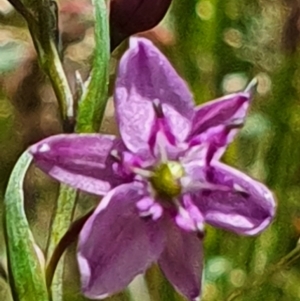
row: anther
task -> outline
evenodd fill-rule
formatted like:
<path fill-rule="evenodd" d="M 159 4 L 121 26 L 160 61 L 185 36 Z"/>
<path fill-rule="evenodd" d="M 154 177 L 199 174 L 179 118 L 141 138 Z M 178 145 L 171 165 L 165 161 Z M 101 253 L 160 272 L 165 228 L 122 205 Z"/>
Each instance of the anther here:
<path fill-rule="evenodd" d="M 121 158 L 117 150 L 112 150 L 110 153 L 110 155 L 119 161 L 121 161 Z"/>
<path fill-rule="evenodd" d="M 156 115 L 158 119 L 159 118 L 163 118 L 164 116 L 162 105 L 159 99 L 154 99 L 153 103 L 153 107 Z"/>

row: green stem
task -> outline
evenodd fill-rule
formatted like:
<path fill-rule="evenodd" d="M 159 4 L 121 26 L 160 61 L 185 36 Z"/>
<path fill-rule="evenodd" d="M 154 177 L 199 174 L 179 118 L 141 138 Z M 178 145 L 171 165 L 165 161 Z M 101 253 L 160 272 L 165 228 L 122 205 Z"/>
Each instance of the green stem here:
<path fill-rule="evenodd" d="M 108 12 L 106 5 L 105 0 L 94 0 L 95 26 L 95 48 L 92 72 L 90 78 L 88 85 L 79 102 L 78 113 L 77 118 L 76 131 L 81 132 L 98 132 L 103 118 L 107 100 L 108 87 L 109 65 L 110 52 L 109 45 Z"/>
<path fill-rule="evenodd" d="M 294 263 L 300 258 L 300 244 L 298 244 L 294 249 L 279 261 L 275 264 L 270 266 L 262 275 L 258 276 L 256 274 L 252 274 L 245 283 L 242 287 L 234 291 L 225 298 L 224 301 L 232 301 L 243 294 L 244 294 L 264 284 L 264 283 L 269 281 L 271 276 L 280 271 L 289 267 Z"/>
<path fill-rule="evenodd" d="M 59 197 L 57 202 L 57 206 L 55 214 L 53 221 L 48 244 L 47 253 L 47 258 L 52 258 L 55 249 L 68 229 L 73 216 L 73 212 L 76 202 L 76 197 L 77 193 L 74 189 L 62 184 L 60 187 Z M 50 294 L 50 288 L 51 288 L 51 295 L 53 300 L 58 301 L 63 301 L 63 264 L 64 258 L 62 257 L 59 264 L 55 274 L 54 280 L 52 284 L 52 287 L 50 287 L 51 283 L 47 286 Z M 58 264 L 58 260 L 56 264 Z"/>
<path fill-rule="evenodd" d="M 38 14 L 39 29 L 38 36 L 38 41 L 41 45 L 43 51 L 39 53 L 39 57 L 41 66 L 44 71 L 48 76 L 51 82 L 59 104 L 62 117 L 64 122 L 69 118 L 74 118 L 73 105 L 73 97 L 61 62 L 56 43 L 57 17 L 53 10 L 53 6 L 49 0 L 42 0 L 35 3 Z M 32 39 L 36 39 L 34 35 Z"/>
<path fill-rule="evenodd" d="M 64 121 L 68 118 L 74 118 L 73 103 L 73 98 L 62 64 L 57 50 L 55 44 L 52 39 L 49 43 L 47 52 L 45 54 L 45 58 L 43 58 L 44 63 L 42 65 L 43 69 L 48 76 L 50 80 L 56 96 L 58 100 L 60 108 L 61 113 Z"/>
<path fill-rule="evenodd" d="M 62 120 L 65 121 L 74 115 L 73 110 L 73 97 L 56 47 L 54 34 L 56 23 L 54 20 L 53 12 L 51 8 L 51 1 L 45 0 L 37 1 L 33 7 L 38 18 L 37 20 L 32 13 L 18 0 L 9 0 L 9 1 L 19 13 L 23 16 L 27 23 L 38 57 L 39 62 L 42 69 L 48 76 L 52 84 L 60 109 Z"/>

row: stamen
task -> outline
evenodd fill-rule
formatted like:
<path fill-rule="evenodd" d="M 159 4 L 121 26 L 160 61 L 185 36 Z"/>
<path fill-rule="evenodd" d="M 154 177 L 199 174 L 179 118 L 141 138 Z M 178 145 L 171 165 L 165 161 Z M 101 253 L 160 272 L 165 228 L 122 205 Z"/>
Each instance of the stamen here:
<path fill-rule="evenodd" d="M 153 107 L 156 115 L 158 119 L 159 118 L 163 118 L 164 116 L 162 105 L 159 99 L 154 99 L 153 103 Z"/>
<path fill-rule="evenodd" d="M 181 228 L 187 231 L 196 231 L 197 229 L 197 227 L 195 223 L 188 213 L 184 208 L 180 206 L 178 209 L 178 213 L 175 218 L 176 224 Z"/>
<path fill-rule="evenodd" d="M 149 197 L 146 197 L 136 203 L 137 208 L 141 211 L 145 211 L 144 212 L 149 210 L 154 203 L 154 200 L 153 199 Z"/>
<path fill-rule="evenodd" d="M 157 203 L 154 203 L 152 207 L 151 207 L 149 211 L 151 212 L 152 218 L 155 221 L 159 219 L 162 215 L 163 213 L 163 209 L 161 205 Z"/>
<path fill-rule="evenodd" d="M 235 118 L 237 119 L 233 119 L 230 124 L 226 125 L 225 130 L 228 134 L 231 130 L 235 129 L 238 129 L 243 127 L 244 123 L 244 120 L 240 118 Z"/>
<path fill-rule="evenodd" d="M 163 209 L 161 205 L 157 203 L 153 203 L 149 209 L 145 211 L 141 211 L 140 214 L 141 217 L 146 217 L 151 216 L 154 221 L 158 220 L 162 215 L 163 213 Z"/>
<path fill-rule="evenodd" d="M 245 89 L 244 92 L 249 93 L 247 92 L 252 93 L 253 93 L 255 88 L 256 88 L 258 84 L 258 80 L 256 77 L 252 79 L 252 80 Z"/>
<path fill-rule="evenodd" d="M 131 169 L 134 173 L 143 177 L 144 178 L 150 178 L 155 174 L 151 171 L 147 170 L 136 167 L 132 167 Z"/>
<path fill-rule="evenodd" d="M 193 181 L 190 177 L 186 176 L 187 177 L 182 177 L 180 180 L 181 185 L 184 189 L 184 192 L 190 192 L 197 191 L 201 190 L 206 189 L 214 191 L 222 191 L 227 192 L 233 190 L 229 187 L 224 185 L 215 184 L 207 182 L 195 181 Z"/>
<path fill-rule="evenodd" d="M 173 203 L 178 211 L 182 210 L 183 209 L 178 199 L 174 198 L 172 199 Z"/>
<path fill-rule="evenodd" d="M 248 192 L 243 188 L 243 187 L 236 183 L 234 183 L 233 187 L 237 192 L 246 193 Z"/>
<path fill-rule="evenodd" d="M 168 157 L 167 155 L 165 139 L 166 139 L 163 134 L 159 131 L 156 136 L 156 143 L 158 147 L 158 151 L 160 156 L 160 159 L 161 163 L 166 163 L 168 161 Z"/>
<path fill-rule="evenodd" d="M 112 150 L 110 153 L 110 155 L 116 159 L 120 162 L 122 160 L 117 150 L 113 149 L 115 150 Z"/>
<path fill-rule="evenodd" d="M 179 200 L 175 199 L 173 201 L 177 209 L 178 214 L 175 218 L 177 224 L 182 228 L 189 231 L 196 231 L 200 233 L 204 233 L 204 218 L 200 211 L 199 210 L 191 201 L 189 196 L 185 194 L 184 201 L 184 205 L 180 204 Z"/>

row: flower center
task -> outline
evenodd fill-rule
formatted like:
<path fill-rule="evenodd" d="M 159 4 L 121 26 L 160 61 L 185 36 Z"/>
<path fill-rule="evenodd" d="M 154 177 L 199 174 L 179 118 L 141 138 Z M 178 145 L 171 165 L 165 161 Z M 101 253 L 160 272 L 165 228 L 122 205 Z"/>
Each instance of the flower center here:
<path fill-rule="evenodd" d="M 177 162 L 173 161 L 168 162 L 160 165 L 154 170 L 154 174 L 150 179 L 151 184 L 158 194 L 164 198 L 172 198 L 180 195 L 181 191 L 180 178 L 184 176 L 184 170 L 181 164 Z"/>

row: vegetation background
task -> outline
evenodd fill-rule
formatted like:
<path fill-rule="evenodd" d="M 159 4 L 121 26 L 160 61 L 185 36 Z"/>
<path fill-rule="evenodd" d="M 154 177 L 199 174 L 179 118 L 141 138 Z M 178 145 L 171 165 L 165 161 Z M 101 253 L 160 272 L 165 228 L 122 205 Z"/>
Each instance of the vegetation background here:
<path fill-rule="evenodd" d="M 265 183 L 274 191 L 278 202 L 277 216 L 271 227 L 259 237 L 241 237 L 231 233 L 207 227 L 205 243 L 205 260 L 203 301 L 257 300 L 276 301 L 289 301 L 300 300 L 300 260 L 292 260 L 291 264 L 281 265 L 281 260 L 297 246 L 300 233 L 300 0 L 174 0 L 169 12 L 161 24 L 152 30 L 141 34 L 152 40 L 168 57 L 181 76 L 188 82 L 198 104 L 203 103 L 216 97 L 243 89 L 254 76 L 258 77 L 259 83 L 246 124 L 225 155 L 223 160 Z M 20 154 L 30 145 L 48 136 L 62 132 L 55 95 L 47 78 L 39 68 L 35 51 L 24 21 L 5 0 L 0 0 L 0 195 L 1 207 L 5 189 L 12 169 Z M 91 62 L 92 51 L 94 46 L 91 3 L 87 0 L 59 0 L 60 29 L 64 54 L 64 66 L 73 91 L 75 87 L 75 71 L 79 70 L 83 77 L 87 77 Z M 58 184 L 32 166 L 26 177 L 25 190 L 25 208 L 32 230 L 40 248 L 46 251 L 49 231 L 58 193 Z M 147 274 L 148 293 L 138 300 L 164 301 L 183 300 L 163 278 L 157 268 L 153 267 Z M 77 268 L 74 254 L 75 244 L 68 249 L 64 271 L 64 300 L 86 301 L 80 294 Z M 74 218 L 91 208 L 98 200 L 82 194 L 74 214 Z M 126 48 L 126 41 L 111 56 L 111 92 L 119 58 Z M 109 103 L 102 131 L 116 133 L 113 116 L 113 106 Z M 12 300 L 3 272 L 0 287 L 0 301 Z M 1 226 L 0 253 L 0 263 L 6 268 L 5 243 Z M 128 300 L 127 294 L 121 294 L 108 300 Z M 144 288 L 136 287 L 137 293 Z"/>

